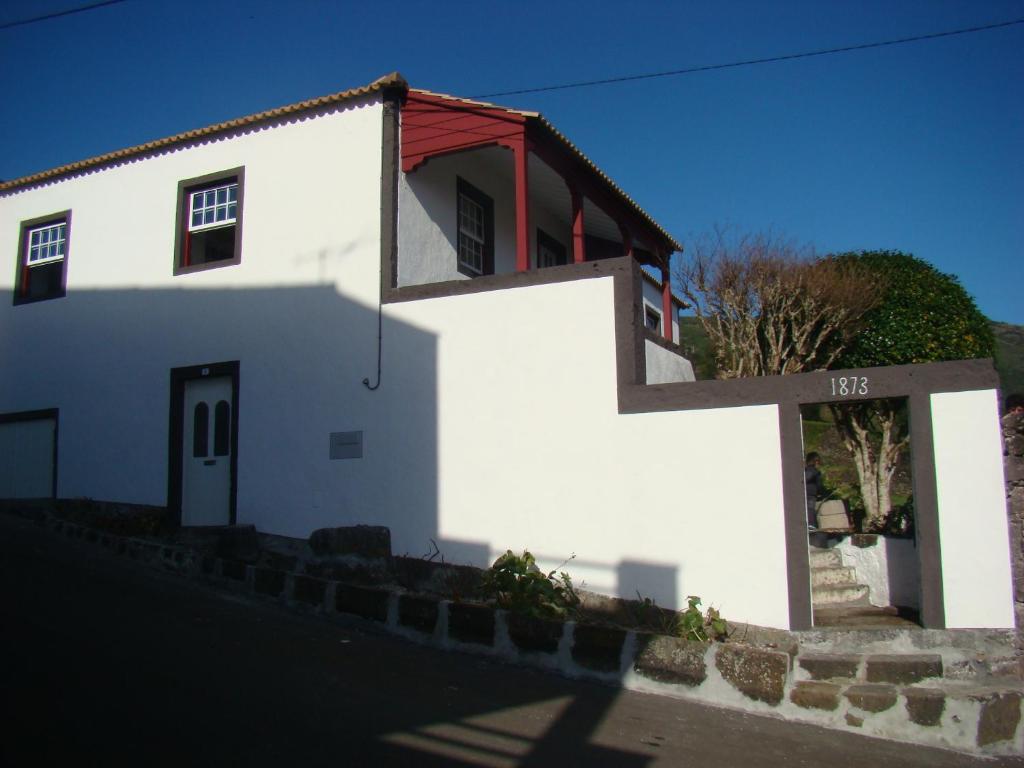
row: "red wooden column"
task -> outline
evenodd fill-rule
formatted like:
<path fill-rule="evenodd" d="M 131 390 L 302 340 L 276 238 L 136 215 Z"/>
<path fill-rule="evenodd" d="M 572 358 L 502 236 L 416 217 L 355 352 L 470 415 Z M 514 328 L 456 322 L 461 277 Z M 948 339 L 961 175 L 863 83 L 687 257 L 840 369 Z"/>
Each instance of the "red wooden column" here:
<path fill-rule="evenodd" d="M 586 260 L 584 226 L 583 197 L 577 187 L 571 185 L 570 190 L 572 205 L 572 225 L 573 263 L 582 263 Z"/>
<path fill-rule="evenodd" d="M 528 179 L 528 147 L 525 140 L 513 145 L 515 171 L 515 213 L 516 235 L 516 271 L 523 272 L 529 270 L 529 227 L 528 204 L 529 200 Z"/>
<path fill-rule="evenodd" d="M 663 336 L 670 342 L 674 341 L 673 336 L 672 311 L 672 303 L 670 265 L 671 255 L 661 258 L 662 289 Z"/>

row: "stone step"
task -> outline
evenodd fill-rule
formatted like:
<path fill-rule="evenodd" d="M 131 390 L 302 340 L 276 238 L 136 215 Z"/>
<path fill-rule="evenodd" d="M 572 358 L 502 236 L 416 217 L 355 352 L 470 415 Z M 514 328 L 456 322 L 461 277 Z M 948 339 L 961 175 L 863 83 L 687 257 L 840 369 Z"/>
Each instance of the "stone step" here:
<path fill-rule="evenodd" d="M 855 585 L 857 582 L 857 576 L 856 571 L 853 567 L 845 566 L 837 567 L 833 566 L 827 567 L 811 567 L 811 581 L 812 587 L 835 585 Z"/>
<path fill-rule="evenodd" d="M 812 586 L 812 602 L 813 606 L 844 604 L 868 604 L 869 589 L 868 585 L 854 584 L 838 585 Z"/>
<path fill-rule="evenodd" d="M 810 568 L 839 567 L 843 566 L 842 556 L 838 550 L 832 549 L 826 549 L 811 547 L 809 551 Z"/>
<path fill-rule="evenodd" d="M 890 606 L 883 607 L 859 604 L 841 604 L 816 606 L 813 612 L 813 624 L 815 628 L 843 628 L 843 635 L 854 635 L 858 629 L 875 629 L 896 628 L 908 630 L 920 629 L 919 618 L 915 612 Z M 862 649 L 854 642 L 840 644 L 847 647 L 838 650 L 850 651 Z M 877 640 L 876 636 L 865 641 L 870 642 Z"/>

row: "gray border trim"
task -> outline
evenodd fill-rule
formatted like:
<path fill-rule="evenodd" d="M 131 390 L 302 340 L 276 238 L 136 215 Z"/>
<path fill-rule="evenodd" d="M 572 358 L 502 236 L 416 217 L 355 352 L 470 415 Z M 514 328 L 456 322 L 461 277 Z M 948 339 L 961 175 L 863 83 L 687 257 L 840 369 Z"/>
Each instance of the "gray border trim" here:
<path fill-rule="evenodd" d="M 802 423 L 799 405 L 795 403 L 780 404 L 778 410 L 784 518 L 784 533 L 788 587 L 789 621 L 791 630 L 802 630 L 811 629 L 813 624 L 813 613 L 810 571 L 806 492 L 803 471 L 804 465 Z"/>
<path fill-rule="evenodd" d="M 233 403 L 232 408 L 231 443 L 234 447 L 231 456 L 231 473 L 229 503 L 229 525 L 237 524 L 237 497 L 239 445 L 238 440 L 239 428 L 240 360 L 189 366 L 170 369 L 168 449 L 168 480 L 167 501 L 168 519 L 171 524 L 177 527 L 181 525 L 184 434 L 183 426 L 185 385 L 189 381 L 205 378 L 231 377 Z"/>
<path fill-rule="evenodd" d="M 240 264 L 242 255 L 242 231 L 244 218 L 245 174 L 245 166 L 239 167 L 179 181 L 177 187 L 177 193 L 174 236 L 173 268 L 172 273 L 174 276 Z M 187 194 L 199 188 L 209 186 L 233 179 L 238 182 L 237 212 L 234 235 L 234 258 L 186 266 L 181 265 L 184 245 L 188 226 L 185 199 Z"/>
<path fill-rule="evenodd" d="M 52 465 L 51 498 L 57 499 L 58 476 L 59 414 L 59 408 L 51 408 L 17 412 L 0 413 L 0 424 L 14 423 L 24 421 L 33 421 L 53 419 L 54 423 L 54 435 Z"/>
<path fill-rule="evenodd" d="M 72 209 L 21 221 L 19 231 L 18 250 L 15 262 L 16 271 L 14 281 L 13 305 L 19 305 L 30 304 L 65 297 L 67 292 L 67 265 L 71 249 Z M 64 257 L 61 262 L 62 268 L 60 289 L 58 293 L 49 296 L 35 297 L 22 296 L 24 270 L 27 251 L 26 235 L 29 229 L 48 224 L 56 224 L 62 221 L 66 224 Z"/>
<path fill-rule="evenodd" d="M 398 216 L 399 160 L 399 129 L 400 102 L 397 96 L 386 93 L 382 105 L 381 214 L 381 302 L 389 289 L 397 287 L 398 273 Z"/>
<path fill-rule="evenodd" d="M 937 493 L 930 393 L 915 393 L 909 399 L 911 467 L 914 502 L 915 525 L 921 575 L 921 623 L 929 628 L 945 628 L 944 597 L 941 564 L 941 549 L 939 535 Z"/>
<path fill-rule="evenodd" d="M 650 329 L 645 327 L 644 340 L 651 342 L 665 349 L 678 355 L 684 356 L 682 346 L 674 341 L 670 341 L 663 336 L 660 332 L 656 333 Z M 650 309 L 649 305 L 644 304 L 645 312 Z"/>

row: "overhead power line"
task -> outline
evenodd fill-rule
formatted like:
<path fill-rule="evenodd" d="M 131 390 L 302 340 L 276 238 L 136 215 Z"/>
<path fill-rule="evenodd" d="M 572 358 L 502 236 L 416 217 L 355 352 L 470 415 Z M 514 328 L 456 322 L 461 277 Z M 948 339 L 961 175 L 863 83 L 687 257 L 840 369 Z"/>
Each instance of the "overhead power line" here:
<path fill-rule="evenodd" d="M 127 0 L 104 0 L 104 1 L 38 16 L 26 19 L 10 22 L 0 24 L 0 30 L 21 26 L 70 15 L 87 11 L 106 6 L 118 4 Z"/>
<path fill-rule="evenodd" d="M 682 69 L 546 86 L 526 88 L 478 95 L 470 98 L 489 98 L 595 86 L 688 74 L 769 63 L 870 49 L 980 32 L 1024 23 L 1024 17 L 1003 22 L 924 35 L 827 49 L 732 62 L 691 67 Z"/>

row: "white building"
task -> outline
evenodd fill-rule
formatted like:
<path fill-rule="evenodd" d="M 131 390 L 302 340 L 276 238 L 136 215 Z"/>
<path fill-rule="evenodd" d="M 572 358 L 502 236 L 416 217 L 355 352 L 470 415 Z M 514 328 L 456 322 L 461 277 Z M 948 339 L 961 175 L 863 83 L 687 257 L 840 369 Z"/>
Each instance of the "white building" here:
<path fill-rule="evenodd" d="M 435 540 L 447 560 L 486 566 L 503 550 L 529 548 L 551 567 L 575 552 L 572 574 L 593 590 L 677 606 L 696 593 L 734 619 L 782 628 L 810 623 L 797 402 L 812 402 L 822 374 L 747 382 L 697 382 L 678 345 L 677 301 L 668 287 L 669 259 L 679 244 L 540 115 L 414 90 L 393 74 L 366 86 L 217 125 L 0 184 L 0 273 L 13 300 L 0 308 L 0 497 L 52 496 L 164 505 L 185 525 L 249 523 L 266 532 L 303 537 L 316 528 L 363 523 L 390 526 L 395 553 L 424 554 Z M 984 626 L 1013 626 L 1008 565 L 971 577 L 971 594 L 933 586 L 971 570 L 936 557 L 921 564 L 925 622 L 956 627 L 961 614 Z M 951 417 L 927 405 L 936 425 L 932 474 L 945 455 L 938 439 L 952 417 L 988 418 L 996 393 L 984 370 L 966 363 L 967 372 L 926 365 L 910 391 L 899 374 L 877 374 L 881 392 L 950 399 Z M 959 485 L 933 488 L 936 547 L 942 520 L 964 515 Z M 1005 515 L 988 499 L 985 533 L 958 558 L 1006 540 Z M 987 480 L 999 463 L 985 432 L 970 443 Z"/>

